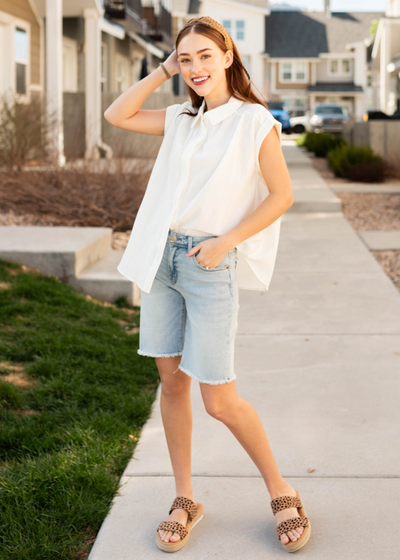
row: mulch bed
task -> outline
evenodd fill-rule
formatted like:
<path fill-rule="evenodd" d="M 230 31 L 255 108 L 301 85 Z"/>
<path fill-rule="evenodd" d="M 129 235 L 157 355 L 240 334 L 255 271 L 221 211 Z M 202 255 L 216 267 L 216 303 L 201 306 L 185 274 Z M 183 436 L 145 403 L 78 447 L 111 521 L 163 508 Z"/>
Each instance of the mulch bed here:
<path fill-rule="evenodd" d="M 335 184 L 335 196 L 341 199 L 343 214 L 355 231 L 400 231 L 400 194 L 362 193 L 350 193 L 337 191 L 336 186 L 339 187 L 341 183 L 349 184 L 349 180 L 335 177 L 329 169 L 326 158 L 312 158 L 313 166 L 327 183 Z M 399 291 L 400 289 L 400 250 L 391 250 L 389 251 L 370 251 Z M 394 177 L 385 181 L 387 183 L 400 185 L 399 180 Z"/>

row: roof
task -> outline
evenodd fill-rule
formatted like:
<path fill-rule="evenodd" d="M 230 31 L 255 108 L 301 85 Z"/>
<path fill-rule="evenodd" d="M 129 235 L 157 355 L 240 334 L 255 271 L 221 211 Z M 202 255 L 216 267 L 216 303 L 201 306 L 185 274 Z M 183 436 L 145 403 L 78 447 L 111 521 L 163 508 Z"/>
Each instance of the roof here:
<path fill-rule="evenodd" d="M 362 12 L 358 13 L 332 12 L 331 17 L 326 17 L 325 12 L 283 11 L 272 11 L 270 15 L 265 18 L 266 23 L 265 38 L 265 50 L 271 57 L 306 58 L 316 58 L 322 53 L 348 53 L 345 45 L 366 39 L 370 36 L 369 30 L 372 20 L 383 16 L 384 12 Z"/>
<path fill-rule="evenodd" d="M 308 86 L 308 91 L 311 92 L 362 92 L 363 90 L 362 86 L 356 85 L 351 82 L 318 82 L 314 85 Z"/>

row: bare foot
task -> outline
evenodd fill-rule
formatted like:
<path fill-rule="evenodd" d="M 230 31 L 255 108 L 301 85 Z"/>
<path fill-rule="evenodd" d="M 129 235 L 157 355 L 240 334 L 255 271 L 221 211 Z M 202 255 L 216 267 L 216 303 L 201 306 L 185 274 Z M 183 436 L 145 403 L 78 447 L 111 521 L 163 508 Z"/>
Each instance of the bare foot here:
<path fill-rule="evenodd" d="M 178 508 L 173 510 L 171 514 L 164 520 L 169 521 L 176 521 L 180 523 L 186 527 L 187 521 L 189 515 L 187 511 L 180 508 Z M 159 534 L 162 541 L 167 542 L 178 542 L 181 538 L 179 534 L 175 532 L 163 530 L 159 530 Z M 190 499 L 197 504 L 196 500 L 195 500 L 194 496 L 184 496 Z"/>
<path fill-rule="evenodd" d="M 287 544 L 291 541 L 296 542 L 300 537 L 304 531 L 304 527 L 298 527 L 280 535 L 280 539 L 283 544 Z M 298 513 L 297 508 L 288 508 L 276 513 L 275 514 L 277 525 L 282 522 L 294 517 L 300 517 Z M 296 497 L 296 491 L 292 486 L 288 485 L 278 491 L 271 494 L 271 500 L 275 499 L 275 498 L 287 495 L 291 496 Z"/>

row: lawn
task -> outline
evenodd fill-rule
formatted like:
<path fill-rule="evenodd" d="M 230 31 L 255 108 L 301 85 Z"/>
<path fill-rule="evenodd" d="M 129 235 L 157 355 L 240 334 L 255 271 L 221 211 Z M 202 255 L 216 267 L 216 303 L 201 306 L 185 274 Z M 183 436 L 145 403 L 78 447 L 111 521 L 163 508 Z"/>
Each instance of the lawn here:
<path fill-rule="evenodd" d="M 149 417 L 159 381 L 154 361 L 137 355 L 138 341 L 139 308 L 131 308 L 123 300 L 112 306 L 91 299 L 58 280 L 12 263 L 0 260 L 0 509 L 0 560 L 81 560 L 87 558 L 94 540 L 117 492 L 120 477 L 133 453 L 143 425 Z"/>

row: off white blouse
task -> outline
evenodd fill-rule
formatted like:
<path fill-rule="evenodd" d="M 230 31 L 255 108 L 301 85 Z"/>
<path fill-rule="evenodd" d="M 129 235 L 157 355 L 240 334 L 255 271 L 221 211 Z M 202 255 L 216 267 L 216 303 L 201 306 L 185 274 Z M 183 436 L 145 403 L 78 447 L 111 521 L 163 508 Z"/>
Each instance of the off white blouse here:
<path fill-rule="evenodd" d="M 258 157 L 262 141 L 275 125 L 281 139 L 282 126 L 263 105 L 244 102 L 231 96 L 228 102 L 204 113 L 205 99 L 196 116 L 180 115 L 183 109 L 195 110 L 189 101 L 169 106 L 166 111 L 164 137 L 144 196 L 136 217 L 127 247 L 117 268 L 120 273 L 133 282 L 142 290 L 149 293 L 163 254 L 169 228 L 177 230 L 187 235 L 221 235 L 235 227 L 255 210 L 269 194 L 268 188 L 261 172 Z M 275 264 L 279 239 L 281 217 L 268 227 L 237 245 L 238 255 L 237 276 L 240 289 L 268 291 Z"/>

